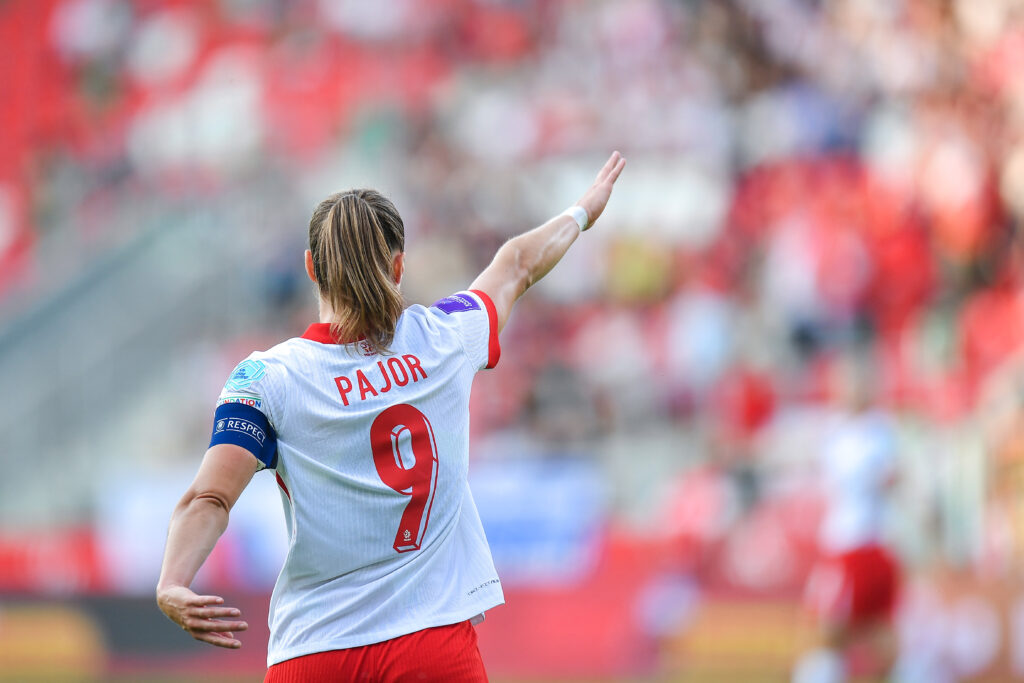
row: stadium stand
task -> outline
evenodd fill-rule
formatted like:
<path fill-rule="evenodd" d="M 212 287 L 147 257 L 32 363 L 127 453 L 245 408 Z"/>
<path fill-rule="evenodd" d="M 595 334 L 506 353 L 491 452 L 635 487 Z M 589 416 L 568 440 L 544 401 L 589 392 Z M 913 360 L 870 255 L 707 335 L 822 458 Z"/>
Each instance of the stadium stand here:
<path fill-rule="evenodd" d="M 395 198 L 409 234 L 408 300 L 425 304 L 467 284 L 505 237 L 568 203 L 604 150 L 619 146 L 630 158 L 630 174 L 598 229 L 525 301 L 505 334 L 502 365 L 479 381 L 473 402 L 474 454 L 482 467 L 504 462 L 528 482 L 538 463 L 587 463 L 567 486 L 590 505 L 560 526 L 589 575 L 552 576 L 554 535 L 520 548 L 515 507 L 494 509 L 497 558 L 505 547 L 526 608 L 495 629 L 510 637 L 544 614 L 543 589 L 564 580 L 563 609 L 595 587 L 644 606 L 642 590 L 614 592 L 628 581 L 677 596 L 635 618 L 628 637 L 591 664 L 539 647 L 537 661 L 487 649 L 512 674 L 636 674 L 677 666 L 703 646 L 705 670 L 728 665 L 705 638 L 690 648 L 689 581 L 705 594 L 784 601 L 761 610 L 766 632 L 785 622 L 808 570 L 819 509 L 812 466 L 826 424 L 839 410 L 844 370 L 853 359 L 872 359 L 881 405 L 898 422 L 902 479 L 891 535 L 913 575 L 1012 577 L 1024 540 L 1020 501 L 1024 263 L 1024 102 L 1016 81 L 1024 55 L 1024 12 L 1015 0 L 616 2 L 405 0 L 380 8 L 325 0 L 42 0 L 0 3 L 0 309 L 0 558 L 0 591 L 130 594 L 148 591 L 110 567 L 104 525 L 131 512 L 109 504 L 111 480 L 130 486 L 195 470 L 219 384 L 239 356 L 302 330 L 313 308 L 299 262 L 309 208 L 325 192 L 348 185 L 375 186 Z M 33 578 L 30 546 L 40 533 L 64 550 L 68 576 Z M 237 564 L 255 542 L 239 538 L 235 560 L 225 554 L 217 580 L 243 586 Z M 580 608 L 573 623 L 602 643 L 608 618 Z M 790 644 L 760 645 L 768 661 L 785 660 Z M 632 557 L 664 571 L 631 575 Z M 742 562 L 752 553 L 765 560 L 755 571 Z M 965 659 L 964 677 L 986 670 Z"/>

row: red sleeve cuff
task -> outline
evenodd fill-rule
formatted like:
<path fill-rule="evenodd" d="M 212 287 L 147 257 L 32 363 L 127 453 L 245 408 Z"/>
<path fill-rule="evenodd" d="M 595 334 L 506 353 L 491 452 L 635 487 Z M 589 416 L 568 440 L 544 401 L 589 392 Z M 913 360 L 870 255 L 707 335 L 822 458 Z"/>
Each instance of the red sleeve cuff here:
<path fill-rule="evenodd" d="M 495 367 L 499 360 L 501 351 L 498 333 L 498 321 L 497 312 L 493 302 L 489 296 L 484 292 L 480 290 L 470 290 L 472 294 L 476 295 L 484 304 L 488 315 L 489 325 L 488 360 L 487 364 L 485 368 L 490 369 Z"/>

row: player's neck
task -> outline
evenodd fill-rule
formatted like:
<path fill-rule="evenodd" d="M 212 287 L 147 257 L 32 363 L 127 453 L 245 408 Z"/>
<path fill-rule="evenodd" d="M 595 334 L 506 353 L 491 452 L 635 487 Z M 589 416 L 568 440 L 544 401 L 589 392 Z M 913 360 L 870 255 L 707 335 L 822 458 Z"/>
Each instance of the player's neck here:
<path fill-rule="evenodd" d="M 334 310 L 330 303 L 319 297 L 319 310 L 318 314 L 320 323 L 331 323 L 336 319 Z"/>

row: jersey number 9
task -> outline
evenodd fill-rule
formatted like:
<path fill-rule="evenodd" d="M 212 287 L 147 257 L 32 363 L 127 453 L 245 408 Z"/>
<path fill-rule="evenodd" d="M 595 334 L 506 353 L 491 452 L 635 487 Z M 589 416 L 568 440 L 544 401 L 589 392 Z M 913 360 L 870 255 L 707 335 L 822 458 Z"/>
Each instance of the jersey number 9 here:
<path fill-rule="evenodd" d="M 431 424 L 425 415 L 411 404 L 399 404 L 387 408 L 376 417 L 370 428 L 371 443 L 375 466 L 382 482 L 397 492 L 410 497 L 402 516 L 393 547 L 399 553 L 418 550 L 425 534 L 436 486 L 437 470 L 437 448 Z M 408 438 L 403 438 L 403 432 L 408 432 Z"/>

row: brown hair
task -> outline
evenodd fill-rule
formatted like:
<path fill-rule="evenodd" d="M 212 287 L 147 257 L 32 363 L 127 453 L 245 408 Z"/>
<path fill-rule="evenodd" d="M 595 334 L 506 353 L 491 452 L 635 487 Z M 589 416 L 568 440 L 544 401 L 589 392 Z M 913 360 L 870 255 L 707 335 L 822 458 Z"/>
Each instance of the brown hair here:
<path fill-rule="evenodd" d="M 393 274 L 393 255 L 404 250 L 404 223 L 392 202 L 374 190 L 358 189 L 333 194 L 321 202 L 313 212 L 309 226 L 309 245 L 320 295 L 332 306 L 336 316 L 331 322 L 331 333 L 341 341 L 353 341 L 362 336 L 378 352 L 388 353 L 399 317 L 404 309 L 404 302 Z"/>

